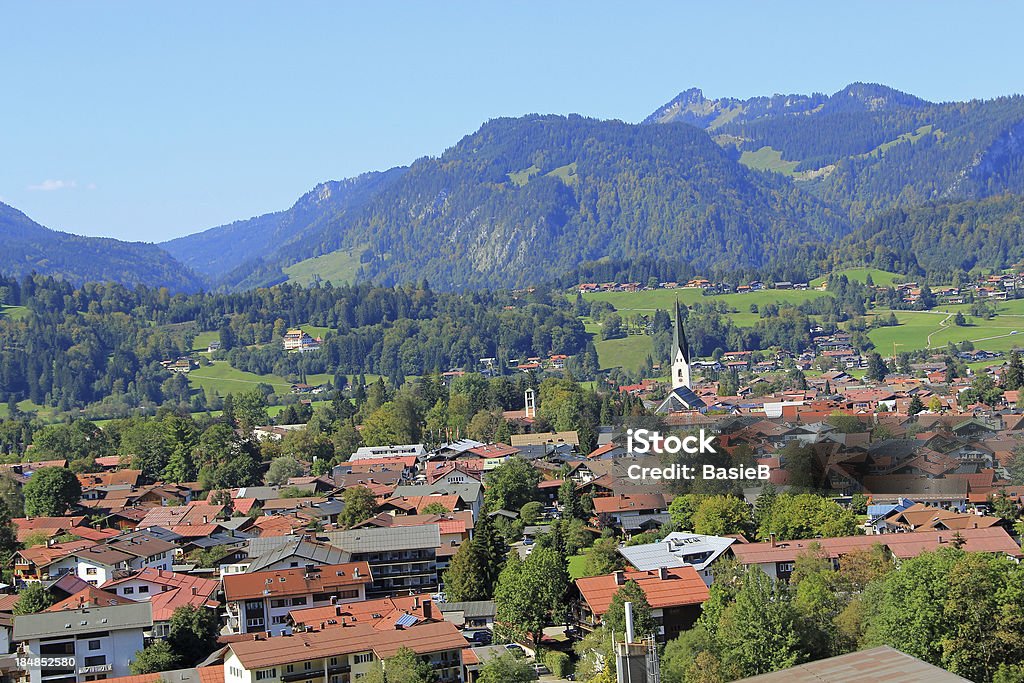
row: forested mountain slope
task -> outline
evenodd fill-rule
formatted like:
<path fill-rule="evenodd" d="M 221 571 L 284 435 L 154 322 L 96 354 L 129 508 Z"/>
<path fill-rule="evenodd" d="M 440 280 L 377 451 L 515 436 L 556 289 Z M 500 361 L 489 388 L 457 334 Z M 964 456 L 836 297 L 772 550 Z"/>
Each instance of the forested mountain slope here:
<path fill-rule="evenodd" d="M 13 207 L 0 202 L 0 273 L 20 277 L 33 272 L 55 276 L 76 284 L 88 281 L 112 281 L 129 285 L 165 286 L 174 291 L 196 291 L 202 287 L 201 279 L 156 245 L 138 242 L 126 242 L 108 238 L 84 237 L 56 231 L 40 225 Z"/>
<path fill-rule="evenodd" d="M 315 256 L 313 252 L 303 253 L 303 238 L 317 231 L 329 220 L 336 220 L 347 212 L 357 210 L 380 191 L 402 175 L 404 168 L 397 168 L 382 172 L 370 172 L 351 179 L 321 183 L 304 195 L 289 209 L 235 222 L 165 242 L 161 246 L 185 264 L 215 280 L 249 262 Z"/>
<path fill-rule="evenodd" d="M 830 240 L 849 231 L 850 223 L 782 178 L 745 169 L 697 128 L 644 126 L 581 117 L 535 116 L 491 121 L 437 158 L 420 159 L 407 173 L 369 202 L 360 215 L 329 221 L 316 248 L 321 253 L 345 247 L 366 247 L 360 276 L 385 283 L 415 281 L 425 277 L 435 286 L 444 288 L 520 286 L 549 280 L 584 261 L 603 258 L 640 259 L 658 256 L 713 271 L 764 264 L 769 251 L 810 241 Z"/>

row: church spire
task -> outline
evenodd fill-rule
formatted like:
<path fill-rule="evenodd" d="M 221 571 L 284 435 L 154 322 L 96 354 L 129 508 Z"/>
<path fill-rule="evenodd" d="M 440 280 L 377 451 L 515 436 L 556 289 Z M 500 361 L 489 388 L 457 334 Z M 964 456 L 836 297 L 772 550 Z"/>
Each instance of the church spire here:
<path fill-rule="evenodd" d="M 688 344 L 682 322 L 678 297 L 675 301 L 674 314 L 674 330 L 672 354 L 675 359 L 680 353 L 683 359 L 688 363 L 690 362 L 690 354 Z"/>

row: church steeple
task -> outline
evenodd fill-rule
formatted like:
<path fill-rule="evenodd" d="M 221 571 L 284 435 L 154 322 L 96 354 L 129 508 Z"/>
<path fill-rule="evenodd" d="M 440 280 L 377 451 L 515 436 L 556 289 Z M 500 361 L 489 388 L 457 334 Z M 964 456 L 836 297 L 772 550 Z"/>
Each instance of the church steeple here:
<path fill-rule="evenodd" d="M 677 298 L 674 309 L 674 328 L 672 352 L 672 388 L 685 387 L 689 389 L 691 385 L 690 364 L 690 353 L 683 325 L 679 302 Z"/>

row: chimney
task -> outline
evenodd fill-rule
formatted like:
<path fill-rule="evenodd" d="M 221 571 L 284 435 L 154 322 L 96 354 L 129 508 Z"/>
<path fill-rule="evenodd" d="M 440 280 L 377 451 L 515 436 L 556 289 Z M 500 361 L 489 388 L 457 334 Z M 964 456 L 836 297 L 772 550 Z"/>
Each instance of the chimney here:
<path fill-rule="evenodd" d="M 202 516 L 203 524 L 207 524 L 208 522 L 208 516 L 206 515 L 204 515 Z"/>
<path fill-rule="evenodd" d="M 662 566 L 658 568 L 658 576 L 659 580 L 664 581 L 669 579 L 669 573 L 667 567 Z"/>
<path fill-rule="evenodd" d="M 193 586 L 191 590 L 191 593 L 193 596 L 198 595 L 198 591 L 196 587 Z"/>
<path fill-rule="evenodd" d="M 420 600 L 418 596 L 414 598 L 413 607 L 414 610 L 418 610 L 420 607 Z"/>
<path fill-rule="evenodd" d="M 770 545 L 771 549 L 776 547 L 776 536 L 774 532 L 769 533 Z"/>
<path fill-rule="evenodd" d="M 423 615 L 425 620 L 432 620 L 432 601 L 429 599 L 424 599 L 422 603 L 422 607 Z"/>
<path fill-rule="evenodd" d="M 625 584 L 625 579 L 624 572 L 620 570 L 613 572 L 613 576 L 615 585 L 619 585 L 620 586 Z"/>

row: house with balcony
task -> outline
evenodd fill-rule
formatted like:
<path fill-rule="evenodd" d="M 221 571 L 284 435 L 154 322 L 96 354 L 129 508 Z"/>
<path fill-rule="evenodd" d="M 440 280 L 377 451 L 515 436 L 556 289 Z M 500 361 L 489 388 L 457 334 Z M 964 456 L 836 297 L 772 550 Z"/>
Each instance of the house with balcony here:
<path fill-rule="evenodd" d="M 365 600 L 368 586 L 373 579 L 370 566 L 364 561 L 330 565 L 307 565 L 303 568 L 262 571 L 224 576 L 223 583 L 228 619 L 227 627 L 231 633 L 267 632 L 279 635 L 291 634 L 292 630 L 288 617 L 289 612 L 297 608 L 329 606 Z"/>
<path fill-rule="evenodd" d="M 299 633 L 288 636 L 261 637 L 229 644 L 224 656 L 224 683 L 348 683 L 359 680 L 383 663 L 403 648 L 411 650 L 422 660 L 429 663 L 439 683 L 463 683 L 462 651 L 469 644 L 455 626 L 449 622 L 439 621 L 408 626 L 397 623 L 387 629 L 379 629 L 369 624 L 355 625 L 325 630 Z"/>
<path fill-rule="evenodd" d="M 17 657 L 30 661 L 23 680 L 33 683 L 81 683 L 129 675 L 131 662 L 137 652 L 144 648 L 147 635 L 152 627 L 151 606 L 147 603 L 128 603 L 118 605 L 97 607 L 85 606 L 81 608 L 18 616 L 14 618 L 13 639 L 17 645 Z M 33 659 L 45 659 L 49 665 L 43 670 Z"/>
<path fill-rule="evenodd" d="M 435 592 L 439 586 L 437 562 L 437 554 L 441 544 L 441 532 L 437 523 L 418 526 L 404 527 L 365 528 L 325 533 L 331 544 L 341 548 L 351 562 L 366 562 L 373 577 L 372 583 L 367 589 L 367 597 L 379 597 L 400 592 Z"/>

